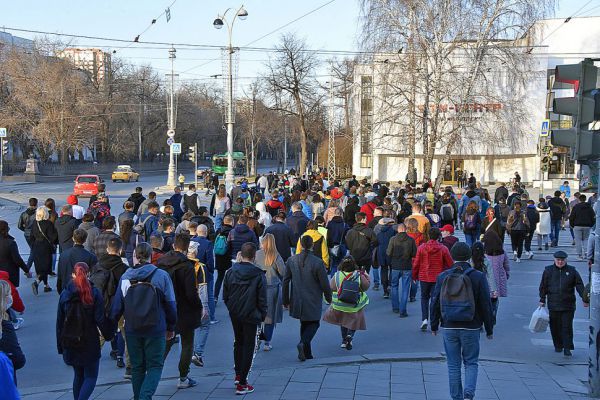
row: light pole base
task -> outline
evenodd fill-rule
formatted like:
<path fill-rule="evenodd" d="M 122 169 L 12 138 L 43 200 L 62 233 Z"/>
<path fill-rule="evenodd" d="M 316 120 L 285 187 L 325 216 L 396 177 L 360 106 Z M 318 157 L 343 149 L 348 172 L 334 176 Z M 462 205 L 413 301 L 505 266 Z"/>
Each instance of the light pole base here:
<path fill-rule="evenodd" d="M 167 186 L 174 187 L 177 185 L 176 178 L 176 169 L 174 163 L 169 163 L 168 172 Z"/>
<path fill-rule="evenodd" d="M 234 186 L 234 181 L 235 177 L 233 173 L 226 172 L 225 177 L 225 184 L 227 193 L 229 193 L 230 194 L 232 189 Z M 232 200 L 234 203 L 236 199 L 232 199 Z"/>

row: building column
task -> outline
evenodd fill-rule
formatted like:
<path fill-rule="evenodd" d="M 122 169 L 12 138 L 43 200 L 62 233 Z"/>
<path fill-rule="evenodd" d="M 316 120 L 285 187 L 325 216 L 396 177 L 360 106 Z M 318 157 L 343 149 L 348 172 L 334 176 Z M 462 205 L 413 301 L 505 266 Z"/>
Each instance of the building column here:
<path fill-rule="evenodd" d="M 485 185 L 487 181 L 485 174 L 486 170 L 486 159 L 485 155 L 480 157 L 479 168 L 479 180 L 482 185 Z"/>

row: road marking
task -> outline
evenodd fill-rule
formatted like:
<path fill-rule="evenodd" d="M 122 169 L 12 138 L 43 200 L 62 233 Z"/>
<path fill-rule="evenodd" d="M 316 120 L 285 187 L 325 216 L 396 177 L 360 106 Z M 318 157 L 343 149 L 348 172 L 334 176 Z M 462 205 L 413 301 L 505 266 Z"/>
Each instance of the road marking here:
<path fill-rule="evenodd" d="M 531 343 L 536 346 L 539 346 L 554 347 L 553 341 L 550 339 L 531 339 Z M 574 344 L 575 348 L 582 349 L 587 349 L 590 345 L 586 342 L 579 342 L 575 341 Z"/>

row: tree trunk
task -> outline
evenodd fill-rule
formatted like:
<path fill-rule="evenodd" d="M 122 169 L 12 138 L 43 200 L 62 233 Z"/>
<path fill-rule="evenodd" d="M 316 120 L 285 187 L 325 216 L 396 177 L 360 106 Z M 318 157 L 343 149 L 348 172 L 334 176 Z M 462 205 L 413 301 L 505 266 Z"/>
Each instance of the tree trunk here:
<path fill-rule="evenodd" d="M 299 169 L 299 175 L 302 175 L 306 170 L 308 163 L 308 151 L 307 147 L 308 143 L 308 134 L 306 130 L 304 111 L 299 94 L 295 95 L 296 104 L 298 109 L 298 114 L 300 129 L 300 139 L 301 151 Z"/>

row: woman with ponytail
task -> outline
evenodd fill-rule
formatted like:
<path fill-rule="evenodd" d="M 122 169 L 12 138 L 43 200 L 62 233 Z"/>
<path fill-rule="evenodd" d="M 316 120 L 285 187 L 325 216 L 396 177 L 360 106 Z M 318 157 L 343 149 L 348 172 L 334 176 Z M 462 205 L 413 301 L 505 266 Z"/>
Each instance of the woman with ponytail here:
<path fill-rule="evenodd" d="M 65 364 L 72 366 L 74 371 L 73 394 L 75 400 L 85 400 L 89 399 L 96 385 L 98 374 L 101 351 L 99 335 L 99 331 L 107 341 L 113 337 L 113 331 L 105 323 L 103 298 L 99 290 L 92 285 L 88 278 L 89 267 L 86 263 L 80 262 L 75 264 L 71 280 L 60 296 L 56 327 L 58 353 L 62 354 Z"/>

